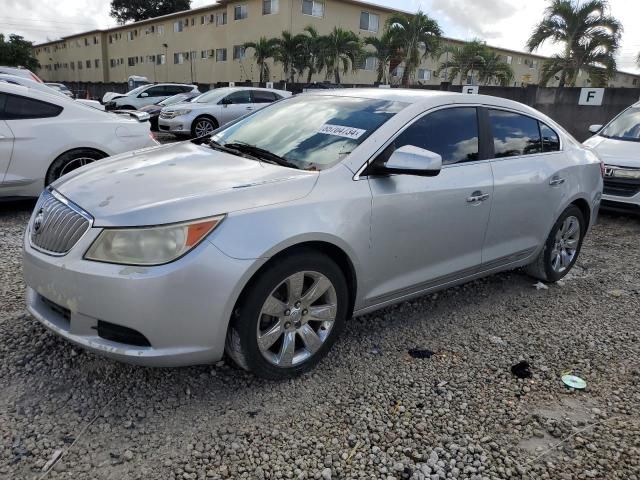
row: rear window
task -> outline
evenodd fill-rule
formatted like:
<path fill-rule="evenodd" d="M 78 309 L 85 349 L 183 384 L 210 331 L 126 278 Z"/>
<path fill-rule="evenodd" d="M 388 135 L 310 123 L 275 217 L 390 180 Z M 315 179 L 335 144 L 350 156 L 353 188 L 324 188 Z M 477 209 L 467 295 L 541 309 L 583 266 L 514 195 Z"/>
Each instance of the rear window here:
<path fill-rule="evenodd" d="M 524 115 L 512 112 L 500 110 L 489 110 L 489 117 L 493 135 L 494 141 L 495 158 L 502 158 L 540 153 L 541 151 L 541 140 L 540 131 L 537 120 Z"/>
<path fill-rule="evenodd" d="M 62 112 L 63 108 L 57 105 L 17 95 L 3 94 L 4 100 L 0 100 L 0 119 L 5 120 L 16 120 L 54 117 L 58 115 Z"/>
<path fill-rule="evenodd" d="M 256 90 L 252 92 L 253 98 L 253 103 L 270 103 L 274 102 L 277 98 L 275 94 L 271 92 Z"/>

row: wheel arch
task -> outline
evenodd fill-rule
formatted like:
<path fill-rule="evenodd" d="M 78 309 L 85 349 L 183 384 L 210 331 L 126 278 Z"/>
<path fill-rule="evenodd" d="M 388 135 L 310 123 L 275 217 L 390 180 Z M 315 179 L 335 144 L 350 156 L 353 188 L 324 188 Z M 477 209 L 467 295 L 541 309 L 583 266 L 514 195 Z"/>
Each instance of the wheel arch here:
<path fill-rule="evenodd" d="M 334 261 L 341 270 L 344 275 L 347 282 L 349 293 L 349 302 L 347 319 L 351 317 L 353 313 L 357 294 L 358 283 L 356 271 L 353 261 L 345 251 L 334 243 L 321 240 L 313 240 L 294 244 L 286 247 L 274 254 L 265 262 L 251 275 L 242 288 L 234 304 L 232 315 L 236 310 L 238 305 L 264 270 L 280 259 L 294 252 L 309 250 L 314 250 L 327 256 Z"/>
<path fill-rule="evenodd" d="M 51 171 L 52 167 L 59 158 L 70 153 L 81 150 L 88 150 L 92 151 L 101 155 L 105 158 L 110 156 L 110 154 L 104 151 L 94 147 L 73 147 L 75 148 L 68 149 L 64 151 L 59 154 L 50 162 L 44 177 L 46 184 L 46 179 L 48 179 Z"/>
<path fill-rule="evenodd" d="M 583 198 L 576 198 L 571 204 L 579 208 L 583 215 L 585 220 L 585 224 L 584 231 L 586 232 L 591 224 L 591 208 L 587 200 Z"/>

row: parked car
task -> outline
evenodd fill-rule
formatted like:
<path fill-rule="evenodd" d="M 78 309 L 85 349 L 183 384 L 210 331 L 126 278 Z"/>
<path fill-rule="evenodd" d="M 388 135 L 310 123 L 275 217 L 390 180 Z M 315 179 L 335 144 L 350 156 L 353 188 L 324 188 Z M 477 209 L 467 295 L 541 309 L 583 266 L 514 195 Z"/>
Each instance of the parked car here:
<path fill-rule="evenodd" d="M 199 88 L 195 85 L 179 84 L 166 83 L 168 84 L 160 84 L 144 85 L 136 88 L 125 94 L 115 96 L 109 101 L 105 105 L 106 110 L 137 110 L 145 106 L 154 104 L 169 97 L 180 93 L 193 92 L 197 92 Z"/>
<path fill-rule="evenodd" d="M 602 189 L 601 164 L 596 154 L 585 148 L 550 118 L 524 105 L 495 97 L 415 90 L 345 89 L 296 96 L 276 103 L 218 130 L 208 142 L 202 139 L 122 155 L 72 173 L 45 190 L 36 206 L 25 235 L 23 264 L 29 312 L 52 331 L 87 349 L 121 360 L 145 365 L 172 366 L 216 362 L 226 351 L 238 365 L 266 378 L 290 377 L 312 368 L 331 348 L 348 318 L 489 274 L 525 266 L 531 275 L 548 283 L 562 279 L 576 263 L 585 235 L 597 216 Z M 58 217 L 72 226 L 56 230 Z"/>
<path fill-rule="evenodd" d="M 152 83 L 148 81 L 147 77 L 135 75 L 128 76 L 128 82 L 127 80 L 128 92 L 140 86 L 149 85 Z M 114 98 L 124 94 L 117 92 L 108 92 L 103 95 L 102 102 L 104 105 L 110 101 Z"/>
<path fill-rule="evenodd" d="M 46 82 L 45 85 L 59 91 L 60 92 L 71 98 L 75 98 L 75 96 L 71 90 L 65 85 L 61 83 L 54 83 Z"/>
<path fill-rule="evenodd" d="M 17 67 L 12 67 L 0 66 L 0 74 L 4 74 L 15 75 L 21 77 L 27 78 L 35 81 L 39 83 L 44 83 L 36 74 L 25 68 Z"/>
<path fill-rule="evenodd" d="M 226 87 L 208 91 L 188 104 L 177 104 L 163 108 L 160 114 L 159 123 L 159 130 L 181 136 L 188 136 L 195 138 L 211 134 L 215 129 L 249 113 L 258 110 L 275 101 L 291 96 L 291 92 L 263 88 L 243 87 Z"/>
<path fill-rule="evenodd" d="M 590 130 L 595 135 L 583 143 L 587 146 L 594 149 L 605 163 L 604 183 L 603 206 L 609 209 L 640 213 L 640 101 L 621 113 L 605 126 L 599 125 L 591 125 Z"/>
<path fill-rule="evenodd" d="M 0 82 L 0 199 L 19 197 L 37 197 L 45 186 L 67 173 L 81 166 L 109 156 L 158 144 L 150 136 L 147 116 L 140 114 L 121 114 L 109 113 L 89 107 L 58 93 L 47 93 L 32 88 Z"/>
<path fill-rule="evenodd" d="M 26 87 L 46 93 L 58 95 L 67 98 L 71 98 L 60 90 L 52 87 L 47 84 L 35 81 L 27 77 L 23 77 L 7 74 L 0 74 L 0 82 L 4 82 L 16 85 L 20 85 Z M 104 110 L 104 107 L 98 101 L 86 99 L 78 99 L 75 101 L 100 110 Z"/>
<path fill-rule="evenodd" d="M 188 103 L 202 94 L 199 90 L 192 91 L 178 94 L 156 103 L 156 104 L 145 106 L 138 110 L 148 113 L 150 116 L 151 131 L 158 131 L 158 121 L 160 113 L 163 107 L 181 103 Z"/>

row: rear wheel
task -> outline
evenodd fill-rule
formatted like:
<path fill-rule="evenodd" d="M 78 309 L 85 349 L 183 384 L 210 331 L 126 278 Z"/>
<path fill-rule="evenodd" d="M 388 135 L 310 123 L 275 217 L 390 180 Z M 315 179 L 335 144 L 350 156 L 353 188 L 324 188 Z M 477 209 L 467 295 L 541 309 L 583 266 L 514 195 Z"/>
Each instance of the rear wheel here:
<path fill-rule="evenodd" d="M 219 127 L 216 121 L 208 117 L 199 117 L 194 120 L 192 125 L 191 132 L 192 138 L 198 138 L 203 137 L 209 135 Z"/>
<path fill-rule="evenodd" d="M 106 157 L 106 155 L 95 150 L 87 149 L 77 149 L 65 153 L 59 156 L 51 165 L 45 179 L 46 185 L 49 185 L 62 176 L 78 168 Z"/>
<path fill-rule="evenodd" d="M 556 282 L 566 276 L 575 264 L 579 255 L 586 229 L 584 216 L 577 206 L 571 205 L 563 212 L 554 225 L 546 241 L 543 249 L 533 263 L 526 267 L 526 272 L 537 279 L 548 282 Z"/>
<path fill-rule="evenodd" d="M 230 357 L 240 366 L 263 378 L 278 379 L 293 377 L 311 369 L 327 354 L 343 328 L 348 310 L 348 287 L 342 271 L 331 259 L 313 250 L 304 250 L 293 254 L 267 268 L 253 283 L 239 305 L 228 333 L 226 349 Z"/>

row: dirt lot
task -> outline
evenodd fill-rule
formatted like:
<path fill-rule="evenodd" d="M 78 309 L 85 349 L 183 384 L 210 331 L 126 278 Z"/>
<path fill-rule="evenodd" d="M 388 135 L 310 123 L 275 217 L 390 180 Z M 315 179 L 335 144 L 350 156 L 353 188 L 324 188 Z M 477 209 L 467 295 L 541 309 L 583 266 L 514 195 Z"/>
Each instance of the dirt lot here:
<path fill-rule="evenodd" d="M 639 480 L 640 472 L 640 219 L 605 214 L 586 242 L 578 267 L 562 284 L 536 290 L 532 280 L 520 272 L 502 274 L 353 320 L 329 358 L 314 372 L 296 380 L 279 383 L 264 382 L 225 364 L 170 370 L 154 370 L 123 365 L 89 354 L 50 334 L 25 313 L 20 262 L 20 242 L 32 203 L 0 205 L 0 477 L 10 479 L 63 478 L 88 479 L 202 479 L 206 478 L 295 479 L 315 478 L 428 479 L 581 479 L 586 478 Z M 562 372 L 570 370 L 588 381 L 587 391 L 572 392 L 558 380 Z M 530 362 L 533 378 L 518 380 L 509 369 L 521 360 Z M 411 358 L 406 351 L 418 347 L 435 353 L 427 359 Z M 46 463 L 60 450 L 65 453 L 50 472 L 42 473 Z"/>

